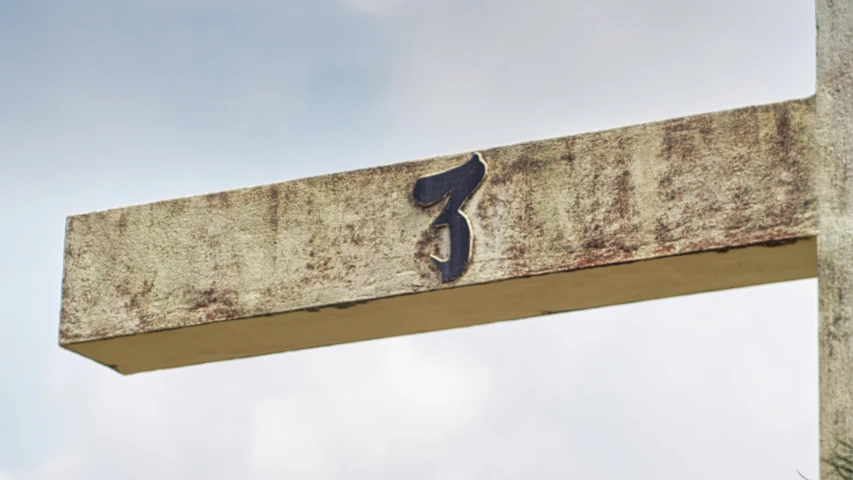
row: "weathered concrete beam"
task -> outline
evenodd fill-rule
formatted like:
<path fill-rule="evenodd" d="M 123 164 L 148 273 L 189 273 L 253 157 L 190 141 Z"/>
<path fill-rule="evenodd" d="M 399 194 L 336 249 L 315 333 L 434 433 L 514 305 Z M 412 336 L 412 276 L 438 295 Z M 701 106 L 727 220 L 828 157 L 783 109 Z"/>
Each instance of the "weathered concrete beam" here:
<path fill-rule="evenodd" d="M 471 153 L 69 217 L 67 227 L 60 337 L 62 346 L 127 373 L 494 322 L 663 297 L 816 276 L 816 204 L 811 146 L 814 103 L 806 99 L 480 151 L 487 168 L 481 184 L 463 207 L 473 231 L 473 251 L 467 271 L 456 281 L 443 283 L 429 255 L 448 253 L 448 230 L 429 228 L 445 202 L 424 208 L 412 199 L 415 180 L 466 163 Z"/>

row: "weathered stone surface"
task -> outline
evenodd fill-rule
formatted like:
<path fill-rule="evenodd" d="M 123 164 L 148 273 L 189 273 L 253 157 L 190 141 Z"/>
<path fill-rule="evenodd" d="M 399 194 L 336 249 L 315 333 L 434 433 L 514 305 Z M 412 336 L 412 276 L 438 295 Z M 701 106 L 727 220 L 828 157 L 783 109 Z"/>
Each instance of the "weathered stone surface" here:
<path fill-rule="evenodd" d="M 853 307 L 853 207 L 853 82 L 853 0 L 817 0 L 818 33 L 816 117 L 816 163 L 818 167 L 818 186 L 820 235 L 818 240 L 820 363 L 820 423 L 821 457 L 825 458 L 832 453 L 837 441 L 853 442 Z M 830 478 L 830 467 L 824 464 L 821 478 Z"/>
<path fill-rule="evenodd" d="M 695 292 L 814 276 L 817 215 L 811 147 L 814 100 L 806 99 L 480 151 L 489 168 L 483 182 L 463 208 L 473 227 L 474 253 L 469 269 L 458 281 L 443 285 L 429 255 L 447 252 L 447 232 L 428 228 L 443 204 L 421 209 L 411 197 L 416 179 L 459 165 L 470 159 L 470 153 L 70 217 L 67 228 L 60 337 L 62 345 L 126 373 L 505 320 Z"/>

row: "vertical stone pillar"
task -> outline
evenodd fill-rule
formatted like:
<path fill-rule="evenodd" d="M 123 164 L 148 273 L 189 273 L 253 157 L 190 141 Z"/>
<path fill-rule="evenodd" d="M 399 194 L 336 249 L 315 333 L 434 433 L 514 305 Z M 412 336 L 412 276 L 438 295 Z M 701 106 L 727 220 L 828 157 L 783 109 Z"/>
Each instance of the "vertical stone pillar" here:
<path fill-rule="evenodd" d="M 853 443 L 853 308 L 853 193 L 853 0 L 817 0 L 816 7 L 818 31 L 817 52 L 816 146 L 819 234 L 818 241 L 820 388 L 820 444 L 821 458 L 827 458 L 839 440 Z M 823 464 L 821 478 L 827 478 L 831 469 Z"/>

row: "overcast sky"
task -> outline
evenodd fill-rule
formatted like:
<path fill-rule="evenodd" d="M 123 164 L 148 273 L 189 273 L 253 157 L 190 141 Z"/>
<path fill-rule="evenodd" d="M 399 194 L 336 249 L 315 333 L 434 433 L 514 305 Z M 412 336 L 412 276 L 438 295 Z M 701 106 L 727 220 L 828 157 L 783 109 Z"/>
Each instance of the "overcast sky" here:
<path fill-rule="evenodd" d="M 711 293 L 452 331 L 361 343 L 124 377 L 57 347 L 65 216 L 81 213 L 693 114 L 809 96 L 814 92 L 815 29 L 813 0 L 136 0 L 0 0 L 0 480 L 232 479 L 520 479 L 799 479 L 797 471 L 817 480 L 817 296 L 815 280 Z"/>

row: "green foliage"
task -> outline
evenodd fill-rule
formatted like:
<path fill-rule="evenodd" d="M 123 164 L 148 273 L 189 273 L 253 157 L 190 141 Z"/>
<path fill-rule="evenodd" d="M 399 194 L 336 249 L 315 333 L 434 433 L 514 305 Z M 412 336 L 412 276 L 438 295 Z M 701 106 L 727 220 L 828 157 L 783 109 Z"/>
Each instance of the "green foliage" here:
<path fill-rule="evenodd" d="M 843 441 L 838 441 L 831 454 L 827 457 L 822 459 L 822 463 L 830 466 L 831 470 L 825 480 L 833 479 L 836 480 L 853 480 L 853 444 Z M 805 480 L 809 480 L 799 472 L 797 473 Z"/>
<path fill-rule="evenodd" d="M 835 478 L 839 480 L 853 480 L 853 445 L 844 441 L 838 441 L 836 447 L 828 457 L 822 460 L 823 463 L 829 465 L 832 469 L 830 474 L 830 478 Z"/>

